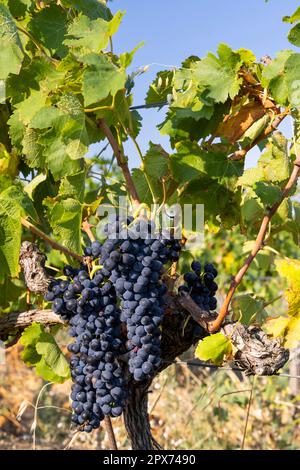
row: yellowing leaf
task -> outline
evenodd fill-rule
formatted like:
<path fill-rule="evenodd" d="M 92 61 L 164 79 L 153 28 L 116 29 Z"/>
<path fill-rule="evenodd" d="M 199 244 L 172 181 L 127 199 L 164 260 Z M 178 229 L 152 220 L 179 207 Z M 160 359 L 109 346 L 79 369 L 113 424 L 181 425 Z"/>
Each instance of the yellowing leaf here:
<path fill-rule="evenodd" d="M 203 340 L 199 342 L 195 352 L 195 356 L 200 359 L 206 361 L 210 360 L 213 364 L 217 365 L 221 365 L 224 359 L 224 357 L 230 355 L 232 352 L 232 345 L 230 340 L 226 336 L 221 333 L 217 333 L 203 339 Z"/>
<path fill-rule="evenodd" d="M 279 273 L 282 277 L 286 278 L 288 284 L 288 288 L 285 294 L 289 306 L 288 315 L 293 316 L 300 317 L 300 261 L 292 259 L 284 259 L 276 262 L 276 266 Z"/>
<path fill-rule="evenodd" d="M 300 318 L 292 318 L 289 323 L 287 332 L 286 336 L 285 347 L 290 348 L 294 348 L 298 346 L 300 339 Z"/>
<path fill-rule="evenodd" d="M 272 318 L 268 320 L 264 326 L 267 333 L 275 337 L 283 336 L 288 325 L 290 321 L 288 317 L 283 317 L 281 316 L 277 318 Z"/>

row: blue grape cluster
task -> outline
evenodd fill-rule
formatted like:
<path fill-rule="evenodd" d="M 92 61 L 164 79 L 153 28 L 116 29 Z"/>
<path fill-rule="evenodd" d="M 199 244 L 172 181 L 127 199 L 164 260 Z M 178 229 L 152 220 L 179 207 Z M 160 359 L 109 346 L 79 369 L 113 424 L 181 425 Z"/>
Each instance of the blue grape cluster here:
<path fill-rule="evenodd" d="M 68 266 L 64 269 L 68 280 L 60 281 L 54 281 L 45 297 L 53 302 L 53 310 L 64 318 L 69 320 L 70 327 L 69 334 L 76 340 L 67 347 L 72 354 L 70 362 L 71 374 L 73 381 L 71 394 L 73 414 L 72 421 L 77 425 L 81 426 L 84 431 L 89 432 L 99 427 L 101 420 L 106 416 L 118 416 L 122 413 L 123 405 L 126 395 L 126 389 L 122 375 L 122 370 L 117 361 L 121 351 L 120 312 L 116 304 L 117 300 L 115 290 L 111 282 L 106 279 L 99 269 L 91 279 L 87 269 L 76 270 Z"/>
<path fill-rule="evenodd" d="M 110 279 L 114 284 L 117 294 L 121 299 L 121 321 L 127 324 L 127 349 L 129 353 L 129 371 L 136 381 L 142 381 L 153 376 L 160 364 L 161 359 L 160 354 L 161 331 L 160 327 L 164 311 L 164 298 L 167 288 L 161 277 L 164 265 L 170 261 L 178 261 L 181 244 L 174 237 L 164 238 L 160 232 L 154 233 L 155 228 L 152 223 L 144 220 L 134 222 L 130 217 L 127 221 L 126 239 L 124 236 L 124 227 L 120 221 L 116 221 L 113 225 L 107 225 L 106 230 L 108 237 L 112 232 L 117 235 L 115 239 L 108 238 L 103 244 L 99 263 L 103 265 L 107 272 L 111 271 Z"/>
<path fill-rule="evenodd" d="M 116 219 L 105 226 L 107 238 L 102 245 L 98 240 L 85 248 L 85 255 L 93 265 L 92 276 L 84 263 L 79 270 L 66 265 L 64 272 L 67 279 L 53 281 L 44 299 L 52 302 L 52 309 L 70 323 L 70 335 L 76 339 L 68 348 L 72 355 L 70 362 L 73 383 L 71 395 L 73 412 L 72 421 L 82 429 L 88 432 L 98 427 L 104 416 L 119 416 L 122 412 L 126 395 L 126 383 L 117 358 L 122 354 L 128 354 L 128 368 L 135 381 L 141 381 L 151 378 L 161 363 L 161 326 L 164 310 L 164 298 L 167 288 L 162 278 L 164 265 L 179 259 L 181 244 L 172 236 L 165 237 L 162 233 L 156 232 L 153 223 L 143 219 L 135 220 L 130 216 L 125 220 Z M 126 333 L 122 336 L 121 323 L 126 324 Z"/>
<path fill-rule="evenodd" d="M 209 263 L 204 264 L 203 273 L 201 263 L 195 260 L 191 263 L 192 272 L 185 273 L 184 277 L 185 283 L 178 288 L 178 292 L 187 292 L 201 309 L 208 311 L 215 310 L 217 306 L 217 301 L 215 295 L 219 286 L 215 283 L 215 279 L 218 273 L 213 264 Z"/>

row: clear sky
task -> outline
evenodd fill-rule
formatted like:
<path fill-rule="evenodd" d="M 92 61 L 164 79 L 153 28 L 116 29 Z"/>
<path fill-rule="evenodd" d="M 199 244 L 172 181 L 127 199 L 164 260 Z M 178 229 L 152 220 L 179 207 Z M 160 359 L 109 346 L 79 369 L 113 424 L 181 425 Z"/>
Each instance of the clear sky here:
<path fill-rule="evenodd" d="M 145 41 L 145 45 L 136 54 L 129 72 L 141 66 L 150 64 L 149 71 L 136 79 L 135 94 L 135 104 L 143 104 L 148 87 L 158 71 L 166 68 L 163 64 L 170 66 L 179 66 L 183 59 L 192 54 L 204 57 L 208 51 L 215 52 L 219 43 L 224 41 L 234 49 L 242 47 L 250 49 L 254 52 L 258 59 L 267 54 L 274 58 L 275 53 L 284 48 L 292 48 L 287 39 L 287 35 L 290 25 L 282 22 L 282 17 L 293 13 L 300 4 L 299 0 L 271 0 L 267 2 L 261 0 L 123 0 L 113 0 L 109 5 L 114 13 L 118 10 L 127 10 L 120 28 L 114 39 L 114 48 L 117 53 L 132 50 L 140 41 Z M 164 111 L 150 110 L 142 110 L 143 122 L 143 130 L 138 139 L 143 152 L 147 150 L 149 140 L 161 144 L 169 151 L 168 139 L 161 136 L 155 126 L 164 119 Z M 129 157 L 130 166 L 138 166 L 139 162 L 134 148 L 130 144 L 125 147 Z M 252 166 L 257 158 L 258 152 L 254 150 L 248 158 L 246 166 Z M 288 121 L 282 128 L 290 133 L 290 125 Z"/>

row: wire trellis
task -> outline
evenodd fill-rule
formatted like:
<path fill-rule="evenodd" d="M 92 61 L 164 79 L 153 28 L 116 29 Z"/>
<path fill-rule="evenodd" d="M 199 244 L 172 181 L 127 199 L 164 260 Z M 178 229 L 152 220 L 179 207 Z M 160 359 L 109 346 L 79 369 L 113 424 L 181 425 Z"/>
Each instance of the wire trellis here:
<path fill-rule="evenodd" d="M 191 360 L 183 361 L 179 360 L 171 362 L 167 361 L 163 361 L 163 363 L 167 363 L 171 365 L 174 364 L 179 364 L 177 365 L 184 364 L 189 366 L 193 366 L 203 368 L 207 368 L 215 370 L 236 371 L 243 373 L 246 375 L 244 369 L 236 367 L 217 366 L 215 365 L 210 364 L 203 361 Z M 282 374 L 276 374 L 268 376 L 264 375 L 258 376 L 258 375 L 255 377 L 283 377 L 296 379 L 300 380 L 300 375 L 293 375 L 285 373 L 280 373 Z"/>

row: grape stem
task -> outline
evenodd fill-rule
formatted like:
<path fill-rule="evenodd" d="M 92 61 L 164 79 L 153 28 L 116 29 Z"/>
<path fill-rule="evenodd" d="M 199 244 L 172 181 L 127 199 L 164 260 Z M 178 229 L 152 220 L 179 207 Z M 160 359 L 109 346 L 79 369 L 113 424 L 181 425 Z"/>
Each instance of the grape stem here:
<path fill-rule="evenodd" d="M 267 212 L 263 219 L 253 248 L 250 254 L 237 274 L 233 279 L 229 290 L 217 317 L 209 326 L 209 331 L 212 333 L 218 331 L 228 313 L 229 306 L 232 298 L 237 288 L 241 282 L 250 265 L 258 253 L 263 247 L 265 238 L 271 219 L 274 215 L 285 198 L 289 196 L 291 190 L 296 185 L 300 170 L 300 156 L 297 156 L 292 173 L 286 185 L 282 191 L 279 199 Z"/>
<path fill-rule="evenodd" d="M 108 436 L 110 446 L 111 450 L 118 450 L 117 444 L 113 428 L 111 421 L 110 416 L 105 416 L 104 421 L 106 429 Z"/>
<path fill-rule="evenodd" d="M 98 120 L 98 127 L 101 129 L 108 140 L 111 146 L 117 161 L 118 165 L 121 169 L 123 173 L 126 183 L 128 191 L 132 199 L 134 205 L 140 205 L 140 200 L 136 189 L 130 172 L 128 166 L 127 162 L 118 144 L 109 127 L 103 118 Z"/>
<path fill-rule="evenodd" d="M 91 230 L 91 223 L 90 225 L 87 219 L 85 219 L 82 223 L 82 230 L 86 233 L 89 238 L 91 242 L 94 242 L 96 239 L 94 235 Z"/>
<path fill-rule="evenodd" d="M 25 218 L 21 218 L 21 224 L 26 228 L 29 230 L 34 234 L 46 241 L 52 248 L 57 250 L 65 254 L 70 256 L 75 259 L 83 263 L 84 259 L 81 255 L 80 255 L 76 253 L 61 245 L 47 236 L 47 235 L 26 219 Z"/>
<path fill-rule="evenodd" d="M 249 151 L 263 140 L 267 138 L 272 132 L 276 130 L 286 116 L 290 114 L 290 110 L 291 109 L 287 108 L 281 114 L 276 117 L 270 125 L 266 127 L 266 128 L 250 145 L 245 148 L 241 150 L 239 150 L 230 155 L 228 159 L 231 160 L 237 161 L 242 160 L 246 157 L 246 155 Z"/>

